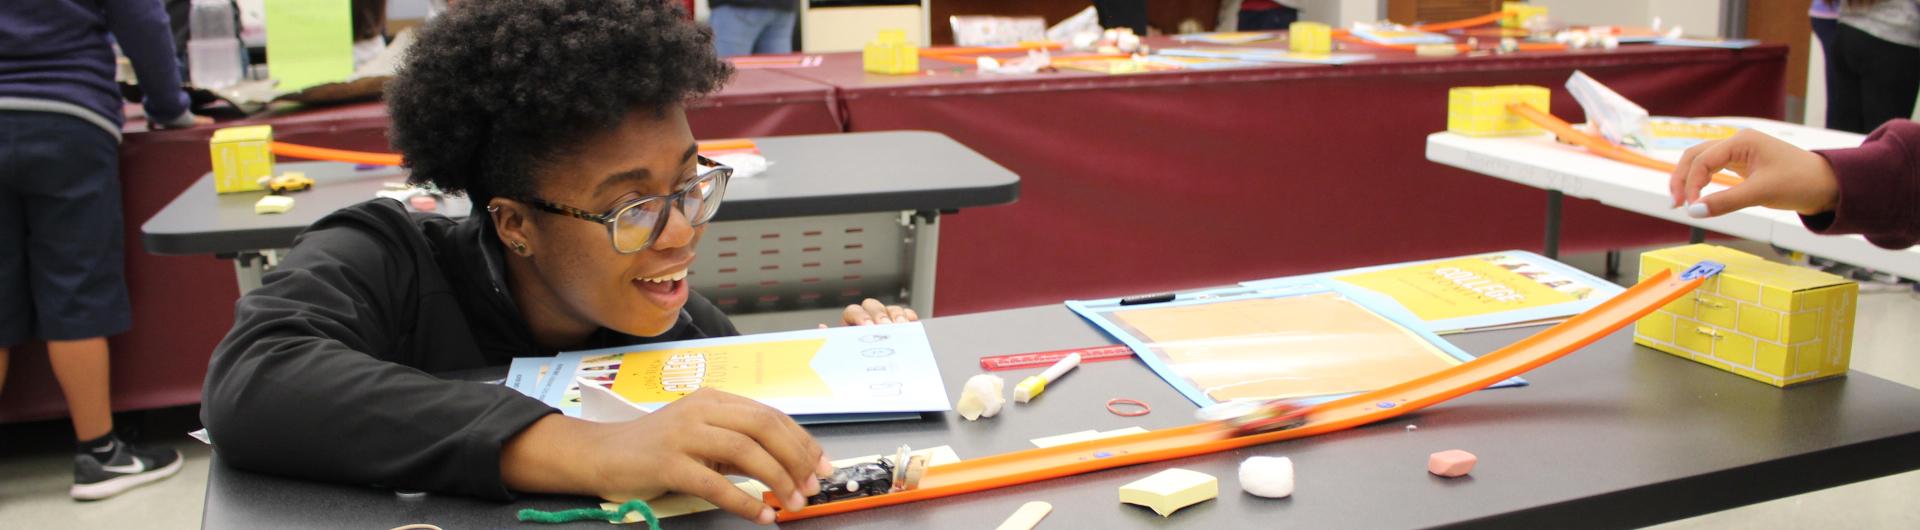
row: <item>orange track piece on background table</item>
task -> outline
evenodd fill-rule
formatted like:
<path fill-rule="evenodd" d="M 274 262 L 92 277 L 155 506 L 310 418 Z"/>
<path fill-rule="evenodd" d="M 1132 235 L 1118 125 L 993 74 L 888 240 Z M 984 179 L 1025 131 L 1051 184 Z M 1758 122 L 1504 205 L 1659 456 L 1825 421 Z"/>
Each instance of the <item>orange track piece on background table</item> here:
<path fill-rule="evenodd" d="M 1698 288 L 1706 277 L 1682 279 L 1664 270 L 1590 310 L 1543 331 L 1474 360 L 1386 388 L 1313 406 L 1306 424 L 1292 429 L 1233 437 L 1231 427 L 1222 422 L 1210 422 L 1143 433 L 983 457 L 929 468 L 916 489 L 779 511 L 776 520 L 784 522 L 981 491 L 1101 470 L 1205 454 L 1333 432 L 1386 420 L 1458 397 L 1556 360 L 1627 325 Z M 780 504 L 770 493 L 764 497 L 773 506 Z"/>
<path fill-rule="evenodd" d="M 378 153 L 335 149 L 293 144 L 275 141 L 271 143 L 270 149 L 275 155 L 314 160 L 333 161 L 375 165 L 398 166 L 404 161 L 401 155 L 392 153 Z"/>
<path fill-rule="evenodd" d="M 1553 133 L 1562 139 L 1585 148 L 1594 154 L 1610 159 L 1662 172 L 1671 173 L 1677 168 L 1675 164 L 1651 158 L 1613 143 L 1603 138 L 1577 130 L 1567 122 L 1531 106 L 1521 103 L 1513 103 L 1508 106 L 1508 111 L 1521 117 Z M 1733 186 L 1743 182 L 1743 178 L 1723 172 L 1714 174 L 1711 181 L 1727 186 Z"/>

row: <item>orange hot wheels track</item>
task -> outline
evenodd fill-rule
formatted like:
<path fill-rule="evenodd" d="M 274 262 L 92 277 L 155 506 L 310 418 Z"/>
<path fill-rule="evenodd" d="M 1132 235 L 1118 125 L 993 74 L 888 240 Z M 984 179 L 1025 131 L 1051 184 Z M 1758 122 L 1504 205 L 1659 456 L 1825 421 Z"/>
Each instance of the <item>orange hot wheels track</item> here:
<path fill-rule="evenodd" d="M 1314 406 L 1305 425 L 1286 430 L 1233 437 L 1231 429 L 1219 421 L 1117 437 L 1002 454 L 929 468 L 916 489 L 816 505 L 778 513 L 778 521 L 791 521 L 955 495 L 1119 467 L 1211 453 L 1327 433 L 1381 421 L 1455 398 L 1556 360 L 1615 331 L 1696 289 L 1715 269 L 1701 274 L 1689 271 L 1685 280 L 1665 270 L 1592 309 L 1518 342 L 1474 360 L 1391 387 Z M 777 505 L 778 500 L 767 494 L 768 502 Z"/>
<path fill-rule="evenodd" d="M 1609 159 L 1672 174 L 1677 165 L 1649 157 L 1615 144 L 1603 138 L 1577 130 L 1565 121 L 1525 103 L 1512 103 L 1506 108 L 1509 112 L 1522 117 L 1570 143 L 1584 147 L 1592 153 Z M 1744 181 L 1741 177 L 1723 172 L 1712 175 L 1712 182 L 1727 186 L 1734 186 Z"/>

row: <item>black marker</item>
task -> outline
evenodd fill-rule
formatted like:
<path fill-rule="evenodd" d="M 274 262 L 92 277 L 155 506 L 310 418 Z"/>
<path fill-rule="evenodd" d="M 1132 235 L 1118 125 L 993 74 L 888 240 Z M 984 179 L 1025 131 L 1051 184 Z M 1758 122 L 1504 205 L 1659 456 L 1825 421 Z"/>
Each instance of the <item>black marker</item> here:
<path fill-rule="evenodd" d="M 1168 302 L 1172 301 L 1176 299 L 1176 293 L 1162 293 L 1158 294 L 1142 295 L 1122 298 L 1119 304 L 1123 306 L 1148 304 Z"/>

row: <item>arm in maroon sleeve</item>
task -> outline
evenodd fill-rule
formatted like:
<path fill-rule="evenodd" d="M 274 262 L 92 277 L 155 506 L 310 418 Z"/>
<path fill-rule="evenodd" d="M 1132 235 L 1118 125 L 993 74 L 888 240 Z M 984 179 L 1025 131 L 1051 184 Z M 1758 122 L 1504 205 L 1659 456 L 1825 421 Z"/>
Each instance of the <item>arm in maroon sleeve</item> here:
<path fill-rule="evenodd" d="M 1837 203 L 1833 211 L 1811 216 L 1802 216 L 1803 223 L 1813 232 L 1825 234 L 1862 234 L 1875 245 L 1892 249 L 1910 247 L 1920 240 L 1920 124 L 1897 118 L 1880 127 L 1858 148 L 1815 151 L 1828 160 L 1836 175 L 1839 190 Z"/>

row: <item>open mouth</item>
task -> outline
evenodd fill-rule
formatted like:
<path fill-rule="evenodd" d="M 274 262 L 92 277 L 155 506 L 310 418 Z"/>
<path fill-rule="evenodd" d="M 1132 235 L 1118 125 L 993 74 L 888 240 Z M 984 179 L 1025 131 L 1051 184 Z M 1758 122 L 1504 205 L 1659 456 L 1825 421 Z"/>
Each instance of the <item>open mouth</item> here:
<path fill-rule="evenodd" d="M 659 276 L 647 277 L 637 277 L 632 282 L 662 307 L 676 307 L 684 302 L 686 295 L 686 268 Z"/>

